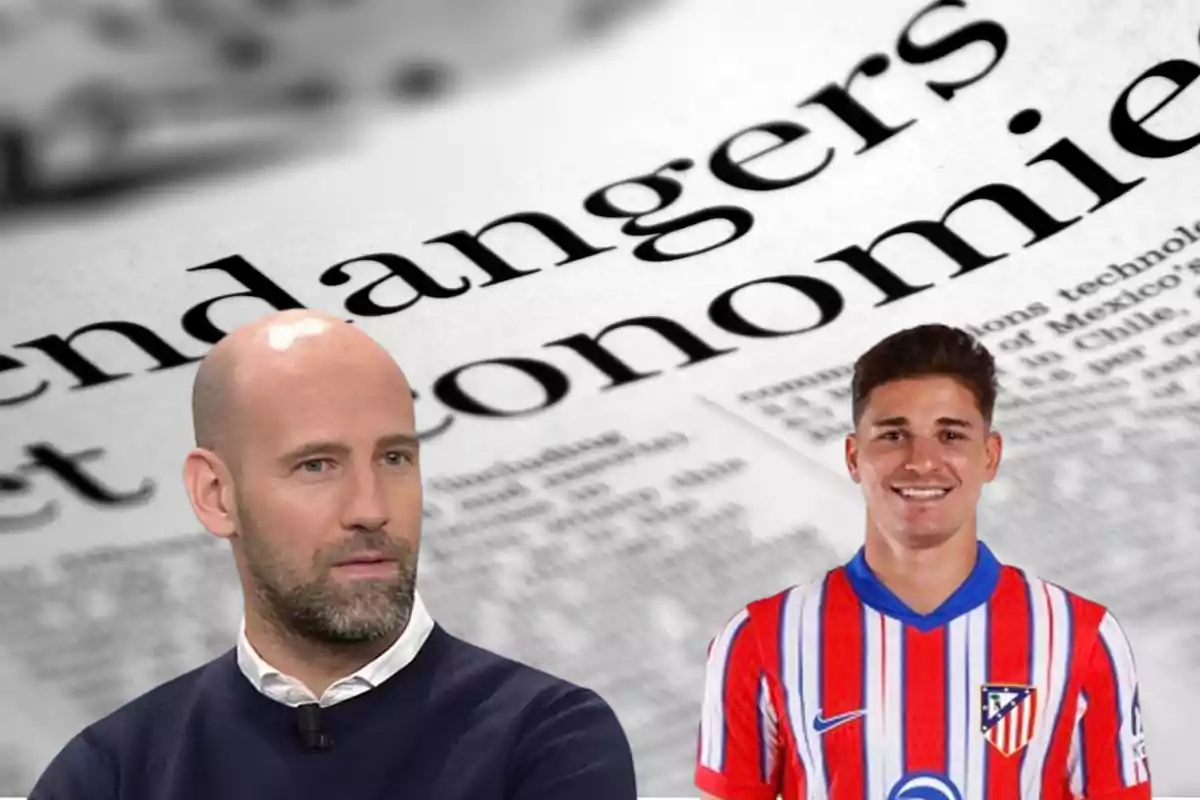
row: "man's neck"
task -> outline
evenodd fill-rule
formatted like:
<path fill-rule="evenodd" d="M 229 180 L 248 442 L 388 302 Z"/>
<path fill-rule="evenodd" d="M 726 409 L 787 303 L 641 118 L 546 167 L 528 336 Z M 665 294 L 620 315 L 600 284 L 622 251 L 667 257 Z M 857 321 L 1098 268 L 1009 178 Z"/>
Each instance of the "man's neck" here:
<path fill-rule="evenodd" d="M 878 580 L 909 608 L 921 615 L 930 614 L 943 604 L 969 577 L 977 562 L 978 544 L 973 526 L 959 531 L 944 541 L 931 547 L 911 548 L 886 535 L 869 521 L 865 544 L 865 557 L 867 564 Z"/>
<path fill-rule="evenodd" d="M 246 609 L 245 616 L 246 638 L 259 656 L 273 668 L 299 681 L 318 698 L 335 682 L 352 674 L 377 658 L 396 642 L 398 634 L 380 640 L 358 644 L 334 644 L 314 642 L 283 630 L 276 624 L 250 609 Z"/>

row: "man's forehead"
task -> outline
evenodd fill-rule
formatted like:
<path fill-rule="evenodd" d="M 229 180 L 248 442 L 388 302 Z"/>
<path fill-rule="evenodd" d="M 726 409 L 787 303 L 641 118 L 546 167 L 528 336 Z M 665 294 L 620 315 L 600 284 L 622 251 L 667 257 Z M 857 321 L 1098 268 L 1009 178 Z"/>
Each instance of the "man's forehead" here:
<path fill-rule="evenodd" d="M 360 376 L 353 379 L 335 374 L 328 376 L 281 372 L 267 380 L 260 375 L 239 385 L 234 406 L 243 423 L 282 437 L 327 437 L 341 431 L 374 426 L 407 431 L 415 427 L 412 393 L 401 377 L 380 375 L 364 379 Z"/>
<path fill-rule="evenodd" d="M 368 452 L 383 448 L 415 445 L 417 437 L 414 424 L 400 411 L 394 410 L 389 413 L 348 419 L 326 415 L 322 417 L 293 415 L 276 417 L 257 429 L 252 438 L 247 440 L 263 457 L 272 460 L 307 454 Z"/>
<path fill-rule="evenodd" d="M 903 380 L 885 384 L 873 390 L 864 412 L 864 420 L 877 425 L 879 420 L 892 420 L 902 418 L 912 423 L 934 421 L 944 418 L 974 421 L 982 416 L 976 397 L 969 389 L 953 379 L 940 377 Z"/>

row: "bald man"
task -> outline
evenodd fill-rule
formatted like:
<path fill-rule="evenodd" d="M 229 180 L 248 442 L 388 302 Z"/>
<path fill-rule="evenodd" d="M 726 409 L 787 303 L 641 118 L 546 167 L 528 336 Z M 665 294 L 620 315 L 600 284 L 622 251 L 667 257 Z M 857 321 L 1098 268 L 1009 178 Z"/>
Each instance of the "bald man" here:
<path fill-rule="evenodd" d="M 406 798 L 421 800 L 636 800 L 630 744 L 610 707 L 593 692 L 468 644 L 434 623 L 416 591 L 422 495 L 411 388 L 390 354 L 361 331 L 339 319 L 308 311 L 290 311 L 270 316 L 233 332 L 214 347 L 196 374 L 193 397 L 196 448 L 187 456 L 183 475 L 193 509 L 206 529 L 230 543 L 244 592 L 244 620 L 237 646 L 207 664 L 153 690 L 79 733 L 56 757 L 34 788 L 30 800 L 317 800 Z"/>

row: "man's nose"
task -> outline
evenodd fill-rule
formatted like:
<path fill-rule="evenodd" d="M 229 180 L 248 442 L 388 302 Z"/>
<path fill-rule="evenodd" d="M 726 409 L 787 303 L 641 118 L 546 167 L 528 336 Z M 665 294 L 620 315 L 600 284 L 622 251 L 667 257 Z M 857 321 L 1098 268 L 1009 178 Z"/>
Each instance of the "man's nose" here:
<path fill-rule="evenodd" d="M 389 518 L 383 482 L 373 470 L 356 470 L 349 478 L 348 497 L 344 510 L 342 523 L 344 527 L 371 530 L 380 530 L 388 524 Z"/>
<path fill-rule="evenodd" d="M 906 467 L 915 472 L 927 472 L 935 470 L 941 462 L 941 445 L 935 438 L 915 436 L 910 438 L 910 442 Z"/>

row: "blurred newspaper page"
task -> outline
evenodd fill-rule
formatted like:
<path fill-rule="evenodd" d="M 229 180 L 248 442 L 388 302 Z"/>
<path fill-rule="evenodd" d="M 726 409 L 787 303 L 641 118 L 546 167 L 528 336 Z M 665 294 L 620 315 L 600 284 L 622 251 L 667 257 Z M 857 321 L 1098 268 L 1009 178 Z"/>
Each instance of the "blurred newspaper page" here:
<path fill-rule="evenodd" d="M 1138 651 L 1156 795 L 1200 794 L 1200 770 L 1187 743 L 1200 699 L 1188 676 L 1200 661 L 1200 609 L 1185 583 L 1198 567 L 1200 330 L 1194 310 L 1200 279 L 1200 6 L 1173 0 L 1142 14 L 1110 0 L 1071 0 L 1049 10 L 1038 0 L 850 1 L 820 6 L 776 0 L 667 2 L 623 31 L 530 69 L 521 77 L 422 110 L 368 114 L 295 159 L 123 196 L 106 205 L 41 206 L 1 223 L 0 456 L 0 701 L 15 722 L 0 733 L 0 791 L 25 792 L 56 750 L 85 723 L 233 645 L 240 599 L 228 552 L 196 529 L 178 474 L 190 437 L 187 400 L 195 362 L 229 328 L 276 308 L 307 306 L 345 315 L 390 347 L 414 384 L 431 491 L 422 588 L 446 627 L 607 692 L 631 733 L 642 793 L 690 796 L 704 647 L 721 621 L 747 600 L 814 576 L 851 553 L 863 529 L 859 499 L 839 465 L 848 363 L 880 335 L 934 319 L 977 326 L 1006 368 L 1000 423 L 1009 434 L 1008 458 L 984 505 L 984 533 L 1001 555 L 1112 606 Z M 547 463 L 470 482 L 498 464 L 536 461 Z"/>

